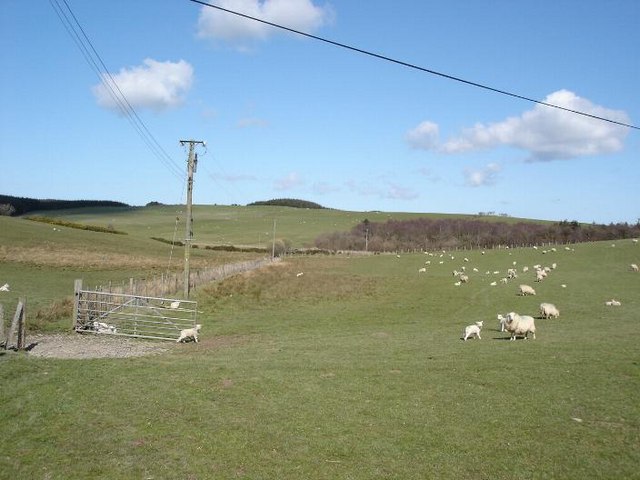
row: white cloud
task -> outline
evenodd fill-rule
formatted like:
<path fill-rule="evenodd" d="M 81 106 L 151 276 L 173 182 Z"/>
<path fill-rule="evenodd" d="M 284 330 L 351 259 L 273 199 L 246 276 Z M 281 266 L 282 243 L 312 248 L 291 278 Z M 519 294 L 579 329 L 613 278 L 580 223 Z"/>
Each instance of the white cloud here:
<path fill-rule="evenodd" d="M 358 195 L 366 197 L 372 196 L 381 199 L 404 200 L 411 200 L 416 198 L 420 195 L 416 191 L 392 182 L 386 182 L 382 185 L 375 184 L 370 182 L 362 183 L 358 183 L 353 180 L 348 180 L 345 184 L 350 191 Z"/>
<path fill-rule="evenodd" d="M 340 188 L 327 182 L 315 182 L 312 187 L 313 192 L 317 194 L 322 195 L 340 191 Z"/>
<path fill-rule="evenodd" d="M 147 108 L 158 111 L 177 106 L 183 102 L 185 93 L 190 89 L 193 77 L 193 67 L 183 60 L 176 62 L 159 62 L 149 58 L 144 60 L 142 65 L 120 70 L 118 74 L 103 75 L 103 82 L 94 86 L 92 90 L 100 106 L 109 109 L 121 111 L 121 107 L 104 83 L 110 85 L 117 98 L 121 98 L 120 92 L 132 108 Z M 114 81 L 117 87 L 113 85 Z"/>
<path fill-rule="evenodd" d="M 413 148 L 429 150 L 437 147 L 439 140 L 439 128 L 437 124 L 429 121 L 423 121 L 416 127 L 408 132 L 406 138 L 408 142 Z"/>
<path fill-rule="evenodd" d="M 303 180 L 300 177 L 298 173 L 292 172 L 285 176 L 275 181 L 274 187 L 278 190 L 290 190 L 295 188 L 304 184 Z"/>
<path fill-rule="evenodd" d="M 384 196 L 389 199 L 404 200 L 411 200 L 416 198 L 420 195 L 414 190 L 396 184 L 390 183 L 387 185 L 387 189 Z"/>
<path fill-rule="evenodd" d="M 458 153 L 507 146 L 521 149 L 530 153 L 528 161 L 546 161 L 604 154 L 616 152 L 623 148 L 623 142 L 628 132 L 628 128 L 608 122 L 587 117 L 555 108 L 537 104 L 532 110 L 526 111 L 518 117 L 510 117 L 503 121 L 486 125 L 480 123 L 464 131 L 459 135 L 442 144 L 437 144 L 436 128 L 429 122 L 424 122 L 410 132 L 407 137 L 410 144 L 415 147 L 447 153 Z M 544 101 L 546 103 L 629 124 L 628 115 L 622 111 L 609 109 L 595 104 L 567 90 L 560 90 L 547 96 Z"/>
<path fill-rule="evenodd" d="M 466 185 L 473 187 L 486 186 L 495 184 L 497 176 L 501 169 L 500 165 L 495 163 L 491 163 L 479 170 L 475 169 L 467 168 L 464 171 L 465 181 Z"/>
<path fill-rule="evenodd" d="M 331 9 L 327 6 L 317 6 L 310 0 L 221 0 L 217 2 L 220 7 L 287 27 L 309 33 L 317 30 L 330 21 L 333 14 Z M 202 6 L 198 20 L 198 37 L 202 38 L 227 41 L 239 45 L 248 40 L 264 40 L 279 30 L 266 24 L 212 8 Z"/>

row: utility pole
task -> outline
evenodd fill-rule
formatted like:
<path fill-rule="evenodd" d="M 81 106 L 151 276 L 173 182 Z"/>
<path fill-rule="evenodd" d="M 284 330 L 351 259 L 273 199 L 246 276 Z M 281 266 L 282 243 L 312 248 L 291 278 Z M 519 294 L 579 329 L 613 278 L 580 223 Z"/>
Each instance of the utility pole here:
<path fill-rule="evenodd" d="M 189 144 L 188 165 L 187 188 L 186 213 L 185 251 L 184 274 L 184 297 L 188 300 L 190 289 L 190 252 L 193 232 L 192 205 L 193 177 L 197 167 L 197 153 L 195 153 L 195 146 L 199 144 L 206 146 L 205 141 L 187 140 L 180 140 L 181 145 Z"/>

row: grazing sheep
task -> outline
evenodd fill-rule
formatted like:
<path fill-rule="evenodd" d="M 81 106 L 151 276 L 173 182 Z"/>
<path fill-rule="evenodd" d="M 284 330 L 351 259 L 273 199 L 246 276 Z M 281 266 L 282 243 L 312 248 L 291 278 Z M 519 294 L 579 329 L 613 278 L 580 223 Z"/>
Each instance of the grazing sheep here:
<path fill-rule="evenodd" d="M 543 271 L 537 271 L 536 273 L 536 277 L 535 281 L 538 282 L 540 282 L 544 280 L 545 276 Z"/>
<path fill-rule="evenodd" d="M 541 303 L 540 306 L 540 313 L 543 319 L 544 318 L 558 318 L 560 314 L 559 315 L 559 311 L 555 305 L 550 303 Z"/>
<path fill-rule="evenodd" d="M 469 281 L 469 277 L 466 275 L 463 274 L 459 276 L 459 280 L 463 283 L 467 283 Z"/>
<path fill-rule="evenodd" d="M 505 324 L 506 330 L 511 333 L 511 341 L 515 340 L 517 336 L 524 336 L 524 340 L 528 339 L 528 334 L 531 333 L 534 340 L 536 338 L 535 333 L 536 332 L 534 317 L 523 315 L 522 316 L 514 312 L 511 312 L 507 315 Z"/>
<path fill-rule="evenodd" d="M 424 267 L 423 267 L 419 269 L 418 272 L 419 273 L 424 273 L 426 272 L 426 268 Z"/>
<path fill-rule="evenodd" d="M 170 303 L 170 307 L 171 309 L 175 309 L 179 308 L 180 304 L 180 301 L 177 300 Z"/>
<path fill-rule="evenodd" d="M 194 328 L 186 329 L 181 330 L 179 338 L 177 340 L 178 343 L 188 339 L 193 338 L 196 343 L 198 342 L 198 334 L 201 328 L 201 324 L 197 324 Z"/>
<path fill-rule="evenodd" d="M 513 278 L 517 278 L 517 273 L 515 269 L 511 268 L 507 270 L 507 278 L 511 279 Z"/>
<path fill-rule="evenodd" d="M 605 302 L 605 305 L 608 306 L 621 306 L 621 302 L 614 299 Z"/>
<path fill-rule="evenodd" d="M 467 326 L 464 330 L 463 333 L 463 339 L 465 342 L 468 338 L 476 336 L 479 339 L 481 339 L 480 332 L 483 325 L 483 321 L 478 321 L 480 322 L 475 322 L 475 324 Z"/>
<path fill-rule="evenodd" d="M 498 282 L 494 281 L 490 283 L 490 286 L 495 286 L 498 284 L 496 283 Z"/>
<path fill-rule="evenodd" d="M 630 267 L 631 270 L 635 272 L 638 272 L 639 270 L 639 268 L 637 264 L 631 264 Z"/>
<path fill-rule="evenodd" d="M 8 292 L 10 291 L 9 289 L 10 287 L 8 283 L 6 283 L 0 287 L 0 291 Z"/>
<path fill-rule="evenodd" d="M 528 285 L 520 285 L 519 288 L 519 295 L 525 296 L 528 295 L 534 295 L 535 297 L 536 293 L 535 290 L 530 286 Z"/>

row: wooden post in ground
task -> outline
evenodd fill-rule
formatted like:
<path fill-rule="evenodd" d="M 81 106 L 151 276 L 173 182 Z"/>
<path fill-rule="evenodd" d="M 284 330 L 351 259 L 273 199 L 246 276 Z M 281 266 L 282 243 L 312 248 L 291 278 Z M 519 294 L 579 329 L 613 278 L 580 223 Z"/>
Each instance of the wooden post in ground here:
<path fill-rule="evenodd" d="M 72 329 L 76 330 L 75 329 L 77 325 L 77 321 L 79 317 L 79 310 L 80 292 L 82 289 L 82 279 L 76 279 L 74 283 L 74 302 L 72 322 Z"/>
<path fill-rule="evenodd" d="M 14 337 L 17 337 L 16 344 L 16 348 L 20 348 L 21 341 L 20 336 L 23 332 L 24 328 L 19 325 L 24 322 L 23 314 L 24 312 L 24 299 L 19 299 L 17 308 L 7 336 L 6 344 L 5 348 L 9 347 Z"/>
<path fill-rule="evenodd" d="M 0 345 L 4 345 L 3 349 L 6 349 L 7 344 L 7 340 L 5 331 L 4 320 L 4 308 L 2 304 L 0 304 Z"/>
<path fill-rule="evenodd" d="M 17 349 L 20 350 L 25 347 L 26 327 L 26 299 L 20 297 L 19 304 L 20 313 L 18 317 L 17 334 Z M 15 313 L 18 315 L 18 312 Z"/>

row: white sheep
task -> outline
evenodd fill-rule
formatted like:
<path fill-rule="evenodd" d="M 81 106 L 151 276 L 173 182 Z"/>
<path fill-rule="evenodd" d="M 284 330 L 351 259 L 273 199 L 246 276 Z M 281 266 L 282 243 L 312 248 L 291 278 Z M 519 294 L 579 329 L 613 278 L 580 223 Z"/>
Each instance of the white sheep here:
<path fill-rule="evenodd" d="M 555 305 L 550 303 L 541 303 L 540 306 L 540 313 L 543 319 L 544 318 L 558 318 L 560 314 L 559 311 Z"/>
<path fill-rule="evenodd" d="M 535 290 L 530 286 L 528 285 L 520 285 L 519 288 L 519 295 L 525 296 L 528 295 L 534 295 L 535 297 L 536 293 Z"/>
<path fill-rule="evenodd" d="M 539 270 L 539 271 L 536 272 L 536 277 L 535 281 L 538 282 L 539 282 L 543 281 L 546 275 L 545 276 L 544 272 Z"/>
<path fill-rule="evenodd" d="M 517 336 L 524 336 L 525 341 L 528 337 L 528 334 L 531 333 L 534 340 L 536 338 L 535 333 L 536 332 L 534 317 L 523 315 L 522 316 L 514 312 L 510 312 L 506 317 L 505 327 L 511 334 L 511 340 L 515 340 Z"/>
<path fill-rule="evenodd" d="M 179 338 L 177 340 L 178 343 L 188 339 L 193 338 L 196 343 L 198 342 L 198 334 L 201 328 L 201 324 L 196 324 L 194 328 L 186 329 L 181 330 Z"/>
<path fill-rule="evenodd" d="M 606 301 L 605 304 L 607 306 L 621 306 L 621 302 L 617 300 L 613 299 L 609 301 Z"/>
<path fill-rule="evenodd" d="M 469 281 L 469 277 L 467 275 L 463 274 L 459 276 L 459 280 L 463 283 L 467 283 Z"/>
<path fill-rule="evenodd" d="M 480 322 L 475 322 L 475 324 L 467 326 L 464 330 L 463 333 L 463 339 L 465 342 L 468 338 L 476 336 L 479 339 L 481 339 L 480 332 L 483 325 L 483 321 L 478 321 Z"/>
<path fill-rule="evenodd" d="M 8 292 L 10 291 L 10 287 L 8 283 L 6 283 L 0 287 L 0 291 Z"/>
<path fill-rule="evenodd" d="M 99 333 L 113 334 L 117 333 L 117 330 L 115 326 L 102 322 L 95 321 L 94 323 L 93 321 L 93 327 L 96 332 Z"/>
<path fill-rule="evenodd" d="M 506 326 L 507 318 L 501 314 L 499 314 L 498 313 L 497 318 L 499 322 L 500 331 L 503 332 L 506 330 Z"/>
<path fill-rule="evenodd" d="M 630 265 L 630 269 L 635 272 L 638 272 L 639 270 L 639 268 L 637 264 L 633 263 Z"/>

